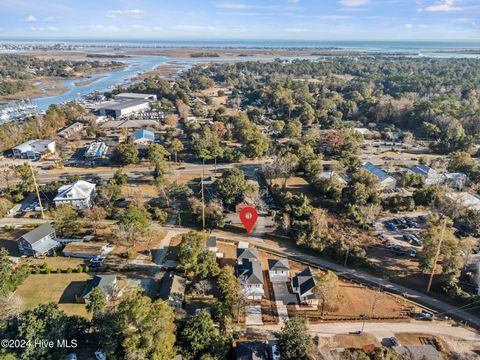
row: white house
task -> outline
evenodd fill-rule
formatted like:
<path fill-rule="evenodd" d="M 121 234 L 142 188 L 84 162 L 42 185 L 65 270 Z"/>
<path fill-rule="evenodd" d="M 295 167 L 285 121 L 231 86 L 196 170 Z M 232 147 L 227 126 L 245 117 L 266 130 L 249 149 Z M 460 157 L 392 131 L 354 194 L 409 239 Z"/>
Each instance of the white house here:
<path fill-rule="evenodd" d="M 96 185 L 83 180 L 79 180 L 72 184 L 66 185 L 59 188 L 57 195 L 53 200 L 56 206 L 67 204 L 78 210 L 82 210 L 90 207 L 93 205 L 96 195 Z"/>
<path fill-rule="evenodd" d="M 297 294 L 301 303 L 310 305 L 317 306 L 319 302 L 318 298 L 314 295 L 314 290 L 316 283 L 314 276 L 310 267 L 309 267 L 304 270 L 293 277 L 291 281 L 292 290 Z"/>
<path fill-rule="evenodd" d="M 48 153 L 54 153 L 56 149 L 55 141 L 51 140 L 30 140 L 26 142 L 16 146 L 12 149 L 13 155 L 17 157 L 33 159 L 40 158 L 43 154 Z"/>
<path fill-rule="evenodd" d="M 237 275 L 243 291 L 245 295 L 248 299 L 260 299 L 264 296 L 263 279 L 263 274 L 261 265 L 258 260 L 256 250 L 247 248 L 248 249 L 237 249 Z"/>
<path fill-rule="evenodd" d="M 446 173 L 442 175 L 442 183 L 449 186 L 449 187 L 461 190 L 464 188 L 467 181 L 467 175 L 463 173 Z"/>
<path fill-rule="evenodd" d="M 288 259 L 268 259 L 269 271 L 269 275 L 271 282 L 288 282 L 289 278 L 289 272 L 290 268 L 289 267 Z"/>
<path fill-rule="evenodd" d="M 380 189 L 383 190 L 391 190 L 395 189 L 396 185 L 396 179 L 383 170 L 369 162 L 365 162 L 362 166 L 366 170 L 375 176 L 378 180 L 380 185 Z"/>
<path fill-rule="evenodd" d="M 436 170 L 428 166 L 424 165 L 417 165 L 408 169 L 407 173 L 416 174 L 422 176 L 425 180 L 425 184 L 428 185 L 438 184 L 440 177 Z"/>

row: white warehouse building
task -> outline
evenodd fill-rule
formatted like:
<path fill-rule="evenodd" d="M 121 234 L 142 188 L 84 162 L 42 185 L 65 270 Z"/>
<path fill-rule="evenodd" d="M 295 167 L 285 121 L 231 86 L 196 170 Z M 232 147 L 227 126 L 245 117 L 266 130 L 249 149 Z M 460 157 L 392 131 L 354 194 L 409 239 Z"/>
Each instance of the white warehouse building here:
<path fill-rule="evenodd" d="M 124 117 L 134 113 L 149 109 L 151 100 L 147 99 L 129 99 L 131 100 L 114 101 L 104 104 L 97 109 L 100 116 L 111 116 L 116 119 Z"/>

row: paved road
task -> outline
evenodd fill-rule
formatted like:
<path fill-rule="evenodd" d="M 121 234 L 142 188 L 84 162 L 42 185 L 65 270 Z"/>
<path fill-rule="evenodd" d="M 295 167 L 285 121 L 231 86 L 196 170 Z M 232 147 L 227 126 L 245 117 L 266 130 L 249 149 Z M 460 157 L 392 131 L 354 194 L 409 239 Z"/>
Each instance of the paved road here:
<path fill-rule="evenodd" d="M 39 170 L 39 184 L 46 184 L 57 180 L 61 180 L 73 175 L 77 175 L 89 178 L 89 177 L 98 176 L 103 179 L 110 179 L 118 169 L 121 169 L 129 178 L 147 180 L 151 179 L 153 169 L 149 164 L 138 165 L 123 167 L 107 167 L 85 168 L 68 167 L 61 170 L 56 169 L 47 171 L 43 170 Z M 172 166 L 172 169 L 177 171 L 178 175 L 196 175 L 201 176 L 204 167 L 200 164 L 184 163 L 179 166 Z M 216 167 L 218 173 L 225 169 L 237 166 L 246 169 L 258 167 L 268 161 L 268 159 L 259 159 L 240 163 L 220 164 Z M 215 166 L 212 164 L 206 164 L 204 169 L 206 177 L 215 174 Z M 13 184 L 19 180 L 14 180 L 9 183 Z M 1 185 L 5 185 L 2 180 Z"/>
<path fill-rule="evenodd" d="M 391 322 L 387 323 L 381 322 L 370 322 L 366 321 L 364 329 L 364 332 L 372 334 L 380 339 L 386 337 L 390 337 L 400 333 L 426 333 L 434 335 L 451 337 L 477 343 L 480 341 L 480 335 L 477 333 L 467 328 L 454 326 L 447 322 Z M 344 323 L 333 323 L 309 324 L 309 329 L 312 335 L 317 335 L 321 337 L 329 337 L 333 335 L 343 334 L 347 334 L 352 331 L 360 330 L 363 324 L 361 322 L 353 323 Z M 266 325 L 257 328 L 259 331 L 274 332 L 281 330 L 281 325 Z"/>
<path fill-rule="evenodd" d="M 449 304 L 419 291 L 408 288 L 390 281 L 355 269 L 351 269 L 335 263 L 311 255 L 301 250 L 291 247 L 281 247 L 274 249 L 271 245 L 267 245 L 261 238 L 255 239 L 251 236 L 246 236 L 238 235 L 221 231 L 214 231 L 212 234 L 220 238 L 236 241 L 243 241 L 248 242 L 266 251 L 274 251 L 278 254 L 291 259 L 306 263 L 312 266 L 331 270 L 344 277 L 363 283 L 382 288 L 393 293 L 399 294 L 427 307 L 434 309 L 440 312 L 445 313 L 474 327 L 480 330 L 480 318 L 469 313 L 463 310 L 459 310 Z M 0 226 L 33 223 L 42 223 L 43 221 L 39 219 L 17 219 L 5 218 L 0 220 Z M 172 231 L 172 227 L 158 227 L 165 231 Z M 190 229 L 177 227 L 176 230 L 189 231 Z"/>

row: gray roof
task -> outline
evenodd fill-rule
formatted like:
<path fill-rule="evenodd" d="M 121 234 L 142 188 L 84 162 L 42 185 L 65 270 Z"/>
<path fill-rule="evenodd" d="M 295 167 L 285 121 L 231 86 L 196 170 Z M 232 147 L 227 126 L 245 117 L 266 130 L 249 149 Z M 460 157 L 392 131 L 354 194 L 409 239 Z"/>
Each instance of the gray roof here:
<path fill-rule="evenodd" d="M 217 237 L 213 236 L 209 236 L 207 240 L 207 246 L 208 248 L 212 248 L 217 246 Z"/>
<path fill-rule="evenodd" d="M 299 289 L 299 294 L 301 295 L 306 294 L 306 293 L 314 288 L 316 283 L 312 273 L 310 266 L 299 273 L 297 273 L 295 277 L 292 278 L 292 282 L 294 287 L 298 287 Z"/>
<path fill-rule="evenodd" d="M 257 260 L 252 261 L 248 259 L 244 259 L 241 263 L 237 265 L 237 275 L 241 284 L 249 284 L 253 285 L 256 284 L 263 284 L 263 275 L 261 265 Z"/>
<path fill-rule="evenodd" d="M 379 179 L 379 181 L 383 181 L 390 177 L 390 175 L 389 174 L 378 167 L 369 162 L 367 162 L 363 164 L 363 168 L 371 173 Z"/>
<path fill-rule="evenodd" d="M 266 348 L 265 343 L 258 341 L 254 342 L 238 342 L 235 350 L 236 360 L 264 360 L 268 359 L 267 349 Z"/>
<path fill-rule="evenodd" d="M 47 222 L 41 225 L 29 232 L 21 236 L 24 240 L 33 245 L 34 243 L 51 234 L 55 232 L 55 231 L 51 225 L 51 224 Z"/>
<path fill-rule="evenodd" d="M 241 263 L 243 259 L 256 260 L 258 260 L 257 253 L 256 249 L 252 248 L 240 248 L 242 249 L 237 249 L 237 259 L 238 263 Z"/>
<path fill-rule="evenodd" d="M 87 285 L 82 293 L 81 298 L 88 299 L 92 290 L 97 287 L 101 289 L 101 290 L 106 296 L 110 296 L 116 282 L 116 275 L 96 275 Z"/>
<path fill-rule="evenodd" d="M 161 286 L 159 292 L 159 297 L 163 300 L 176 302 L 180 305 L 183 301 L 184 294 L 185 292 L 186 282 L 185 278 L 177 275 L 170 271 L 165 274 L 162 279 Z"/>
<path fill-rule="evenodd" d="M 289 270 L 289 266 L 288 259 L 268 259 L 268 265 L 270 270 Z"/>
<path fill-rule="evenodd" d="M 111 110 L 121 110 L 135 106 L 147 103 L 149 103 L 149 101 L 145 99 L 134 99 L 130 100 L 120 101 L 115 101 L 111 102 L 99 107 L 98 110 L 102 109 Z"/>
<path fill-rule="evenodd" d="M 414 173 L 417 174 L 424 176 L 428 176 L 431 171 L 434 171 L 432 172 L 436 173 L 436 171 L 428 166 L 424 165 L 418 165 L 411 167 L 409 170 Z"/>

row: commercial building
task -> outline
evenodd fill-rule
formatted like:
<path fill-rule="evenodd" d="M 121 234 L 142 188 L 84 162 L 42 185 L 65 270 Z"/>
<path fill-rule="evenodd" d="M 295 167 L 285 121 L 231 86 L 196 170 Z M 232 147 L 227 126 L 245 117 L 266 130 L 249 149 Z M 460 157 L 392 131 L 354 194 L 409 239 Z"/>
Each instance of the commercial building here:
<path fill-rule="evenodd" d="M 97 108 L 98 114 L 101 116 L 110 116 L 117 119 L 145 110 L 149 110 L 151 100 L 145 99 L 128 99 L 120 101 L 114 101 L 104 104 Z"/>
<path fill-rule="evenodd" d="M 91 144 L 90 144 L 86 151 L 84 155 L 86 159 L 91 159 L 100 158 L 104 156 L 107 150 L 107 146 L 105 142 L 95 142 Z"/>
<path fill-rule="evenodd" d="M 56 149 L 55 145 L 55 141 L 51 140 L 30 140 L 26 142 L 12 148 L 13 156 L 22 158 L 35 159 L 40 158 L 43 154 L 48 153 L 54 153 Z"/>
<path fill-rule="evenodd" d="M 79 180 L 72 184 L 66 185 L 59 188 L 57 196 L 53 200 L 56 206 L 67 204 L 74 208 L 78 210 L 82 210 L 91 207 L 93 203 L 96 196 L 96 185 L 83 180 Z"/>
<path fill-rule="evenodd" d="M 130 93 L 120 93 L 115 96 L 115 99 L 121 101 L 127 100 L 142 99 L 146 100 L 155 101 L 157 100 L 157 96 L 153 94 Z"/>
<path fill-rule="evenodd" d="M 133 143 L 139 145 L 146 145 L 151 144 L 155 142 L 155 134 L 151 131 L 144 129 L 140 129 L 142 130 L 137 130 L 133 135 Z"/>

